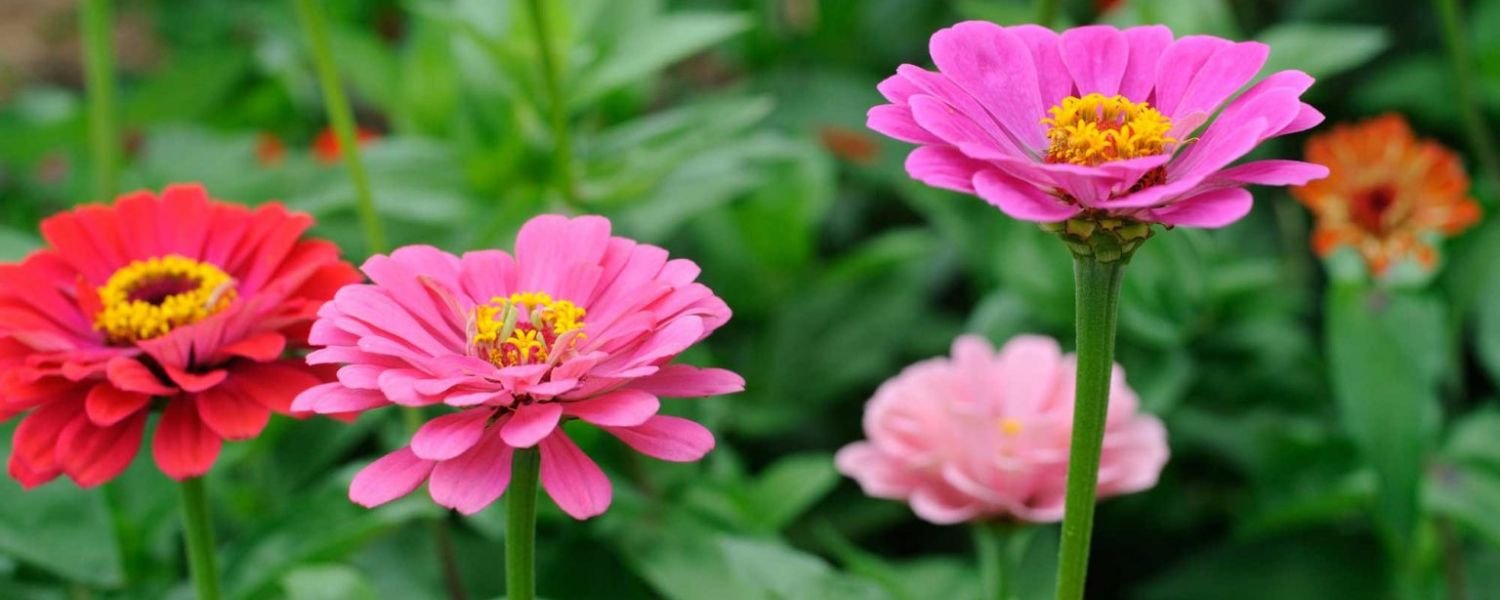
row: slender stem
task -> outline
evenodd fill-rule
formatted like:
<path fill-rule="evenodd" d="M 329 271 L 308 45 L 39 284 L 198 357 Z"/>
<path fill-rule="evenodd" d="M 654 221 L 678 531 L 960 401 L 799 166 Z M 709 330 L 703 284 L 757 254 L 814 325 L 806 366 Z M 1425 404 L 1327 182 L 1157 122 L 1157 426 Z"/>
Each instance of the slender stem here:
<path fill-rule="evenodd" d="M 1481 106 L 1476 84 L 1476 74 L 1466 31 L 1463 26 L 1463 16 L 1456 0 L 1433 0 L 1442 22 L 1445 42 L 1453 68 L 1461 114 L 1464 120 L 1467 134 L 1483 170 L 1494 188 L 1500 190 L 1500 162 Z"/>
<path fill-rule="evenodd" d="M 1025 552 L 1033 531 L 1016 523 L 988 521 L 974 523 L 972 527 L 982 580 L 982 598 L 989 600 L 1017 600 L 1019 592 L 1016 581 Z"/>
<path fill-rule="evenodd" d="M 215 545 L 204 484 L 201 477 L 181 480 L 184 526 L 184 535 L 189 561 L 191 575 L 198 600 L 218 600 L 220 596 L 218 575 L 215 563 Z"/>
<path fill-rule="evenodd" d="M 535 532 L 537 497 L 540 456 L 536 448 L 516 449 L 514 454 L 508 500 L 506 551 L 507 600 L 534 600 L 536 595 L 535 576 Z"/>
<path fill-rule="evenodd" d="M 1060 4 L 1059 0 L 1038 0 L 1037 5 L 1037 24 L 1046 27 L 1050 27 L 1057 18 L 1060 8 Z"/>
<path fill-rule="evenodd" d="M 1102 263 L 1091 257 L 1077 256 L 1075 262 L 1077 361 L 1075 409 L 1067 478 L 1064 521 L 1062 526 L 1057 595 L 1058 600 L 1079 600 L 1083 598 L 1096 498 L 1096 491 L 1113 366 L 1113 355 L 1119 294 L 1124 265 L 1121 261 Z"/>
<path fill-rule="evenodd" d="M 82 0 L 80 23 L 84 57 L 88 112 L 88 129 L 93 176 L 93 198 L 98 201 L 106 201 L 116 193 L 121 145 L 116 119 L 115 86 L 111 8 L 110 0 Z"/>
<path fill-rule="evenodd" d="M 528 0 L 528 6 L 535 37 L 537 42 L 544 83 L 548 97 L 551 127 L 554 140 L 553 179 L 558 192 L 568 205 L 576 207 L 579 200 L 574 186 L 571 139 L 567 121 L 568 113 L 567 100 L 561 89 L 558 64 L 554 57 L 553 43 L 546 9 L 553 0 Z"/>
<path fill-rule="evenodd" d="M 439 518 L 432 521 L 432 532 L 437 549 L 443 578 L 448 595 L 451 600 L 466 600 L 468 596 L 458 566 L 456 554 L 452 539 L 451 533 L 444 519 Z"/>
<path fill-rule="evenodd" d="M 299 19 L 313 57 L 324 101 L 327 116 L 336 136 L 356 192 L 356 208 L 370 254 L 384 253 L 387 248 L 385 233 L 375 205 L 367 171 L 362 160 L 357 138 L 356 127 L 349 101 L 342 88 L 328 39 L 327 28 L 318 0 L 294 0 Z"/>

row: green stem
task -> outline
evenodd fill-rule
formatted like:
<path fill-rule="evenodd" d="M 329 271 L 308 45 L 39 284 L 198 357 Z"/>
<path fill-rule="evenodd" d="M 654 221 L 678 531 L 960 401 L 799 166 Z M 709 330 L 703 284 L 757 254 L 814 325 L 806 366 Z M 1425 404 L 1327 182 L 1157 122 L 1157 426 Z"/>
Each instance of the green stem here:
<path fill-rule="evenodd" d="M 327 116 L 340 145 L 340 149 L 356 191 L 356 208 L 370 254 L 384 253 L 387 248 L 385 233 L 376 208 L 367 172 L 361 157 L 355 123 L 349 101 L 342 88 L 328 39 L 326 24 L 317 0 L 295 0 L 296 10 L 312 54 L 324 101 Z"/>
<path fill-rule="evenodd" d="M 1474 65 L 1463 23 L 1463 16 L 1456 0 L 1433 0 L 1442 22 L 1444 39 L 1452 63 L 1460 108 L 1469 140 L 1486 175 L 1494 189 L 1500 190 L 1500 162 L 1480 102 L 1476 81 Z"/>
<path fill-rule="evenodd" d="M 184 535 L 189 561 L 191 575 L 198 600 L 218 600 L 220 596 L 218 575 L 215 563 L 215 545 L 203 479 L 199 477 L 181 481 L 184 524 Z"/>
<path fill-rule="evenodd" d="M 80 25 L 83 46 L 88 112 L 88 128 L 93 175 L 93 196 L 95 201 L 107 201 L 116 193 L 121 144 L 116 121 L 115 90 L 112 25 L 110 0 L 82 0 Z"/>
<path fill-rule="evenodd" d="M 982 582 L 982 598 L 990 600 L 1015 600 L 1019 597 L 1016 581 L 1033 530 L 1014 523 L 997 522 L 977 522 L 972 525 Z"/>
<path fill-rule="evenodd" d="M 554 184 L 562 198 L 570 207 L 576 207 L 579 201 L 573 181 L 573 163 L 570 132 L 567 124 L 568 113 L 567 100 L 561 89 L 558 65 L 555 59 L 547 8 L 553 0 L 528 0 L 529 12 L 537 44 L 544 82 L 549 104 L 549 115 L 554 144 L 553 169 Z"/>
<path fill-rule="evenodd" d="M 1050 27 L 1056 20 L 1059 12 L 1060 6 L 1059 0 L 1038 0 L 1037 7 L 1037 24 L 1046 27 Z"/>
<path fill-rule="evenodd" d="M 1057 595 L 1058 600 L 1082 600 L 1084 591 L 1096 498 L 1096 491 L 1113 366 L 1113 355 L 1119 294 L 1124 265 L 1123 261 L 1101 262 L 1086 256 L 1075 256 L 1077 361 L 1075 409 L 1067 478 L 1064 522 L 1062 526 Z"/>
<path fill-rule="evenodd" d="M 515 450 L 512 467 L 511 480 L 507 492 L 508 504 L 506 544 L 506 564 L 507 600 L 534 600 L 536 595 L 535 576 L 535 530 L 540 456 L 536 448 Z"/>

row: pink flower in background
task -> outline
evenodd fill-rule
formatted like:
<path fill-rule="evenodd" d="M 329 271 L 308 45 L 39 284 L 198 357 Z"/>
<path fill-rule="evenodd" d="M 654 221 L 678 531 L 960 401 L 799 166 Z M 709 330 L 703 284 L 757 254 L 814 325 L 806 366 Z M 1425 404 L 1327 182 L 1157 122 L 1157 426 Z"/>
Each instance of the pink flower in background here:
<path fill-rule="evenodd" d="M 1289 160 L 1262 160 L 1229 167 L 1266 139 L 1307 130 L 1323 120 L 1322 114 L 1299 99 L 1314 80 L 1300 71 L 1278 71 L 1235 96 L 1262 69 L 1269 47 L 1255 42 L 1237 43 L 1207 35 L 1177 38 L 1163 25 L 1120 30 L 1109 26 L 1077 27 L 1060 34 L 1036 25 L 1006 27 L 971 20 L 936 32 L 929 45 L 937 72 L 906 64 L 878 87 L 889 103 L 870 109 L 867 126 L 896 139 L 918 144 L 905 163 L 910 175 L 930 185 L 979 196 L 1016 219 L 1053 223 L 1076 217 L 1111 218 L 1194 227 L 1223 227 L 1248 214 L 1252 200 L 1244 185 L 1300 185 L 1328 175 L 1324 166 Z"/>
<path fill-rule="evenodd" d="M 283 354 L 286 348 L 303 346 L 315 312 L 341 286 L 359 278 L 331 242 L 301 238 L 314 219 L 272 203 L 253 208 L 211 199 L 200 185 L 174 185 L 158 195 L 143 191 L 123 196 L 111 205 L 87 205 L 49 217 L 40 226 L 47 245 L 17 264 L 0 264 L 0 418 L 25 413 L 15 432 L 8 468 L 11 476 L 28 488 L 65 474 L 83 488 L 99 485 L 119 475 L 135 458 L 154 407 L 161 412 L 151 444 L 156 464 L 164 474 L 179 480 L 206 474 L 219 455 L 223 441 L 251 439 L 263 430 L 273 413 L 287 413 L 294 396 L 325 379 L 325 374 Z"/>
<path fill-rule="evenodd" d="M 977 336 L 962 336 L 953 343 L 952 358 L 937 358 L 917 363 L 882 385 L 866 407 L 864 427 L 868 440 L 846 445 L 835 457 L 839 471 L 855 479 L 870 496 L 908 501 L 918 516 L 931 522 L 946 524 L 982 519 L 1010 519 L 1032 522 L 1053 522 L 1062 519 L 1074 400 L 1075 356 L 1062 354 L 1053 339 L 1023 335 L 1011 340 L 997 353 L 987 341 Z M 1169 454 L 1163 425 L 1153 416 L 1137 412 L 1139 402 L 1116 366 L 1111 391 L 1098 491 L 1100 497 L 1137 492 L 1154 486 Z"/>
<path fill-rule="evenodd" d="M 312 388 L 295 400 L 296 409 L 327 413 L 361 411 L 392 404 L 417 407 L 444 403 L 455 410 L 426 422 L 408 446 L 380 458 L 357 475 L 349 491 L 352 501 L 372 507 L 406 495 L 425 481 L 436 503 L 470 514 L 498 500 L 508 486 L 513 450 L 539 446 L 541 484 L 562 510 L 581 520 L 604 512 L 611 500 L 611 485 L 599 467 L 573 443 L 560 425 L 573 418 L 598 426 L 641 453 L 668 461 L 695 461 L 715 446 L 708 429 L 686 419 L 658 414 L 658 397 L 702 397 L 742 391 L 744 380 L 730 372 L 668 363 L 730 319 L 729 307 L 696 280 L 700 269 L 688 259 L 669 260 L 666 250 L 612 236 L 608 219 L 547 215 L 532 219 L 519 230 L 514 257 L 499 250 L 468 252 L 460 258 L 427 246 L 411 246 L 369 260 L 361 267 L 374 283 L 345 287 L 321 311 L 310 338 L 324 347 L 308 356 L 310 364 L 340 363 L 339 382 Z"/>

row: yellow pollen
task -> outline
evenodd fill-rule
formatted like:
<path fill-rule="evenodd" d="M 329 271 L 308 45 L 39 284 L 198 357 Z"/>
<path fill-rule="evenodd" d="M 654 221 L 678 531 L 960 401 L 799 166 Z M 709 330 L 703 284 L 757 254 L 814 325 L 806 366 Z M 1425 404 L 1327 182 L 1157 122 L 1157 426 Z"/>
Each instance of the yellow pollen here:
<path fill-rule="evenodd" d="M 999 421 L 998 426 L 1002 433 L 1008 436 L 1014 436 L 1019 434 L 1023 431 L 1023 426 L 1021 422 L 1013 418 L 1005 418 Z"/>
<path fill-rule="evenodd" d="M 95 317 L 94 329 L 105 333 L 112 342 L 124 342 L 144 340 L 164 335 L 177 327 L 198 322 L 226 308 L 237 297 L 234 279 L 215 266 L 176 255 L 168 255 L 147 260 L 137 260 L 116 271 L 97 291 L 102 309 Z"/>
<path fill-rule="evenodd" d="M 493 297 L 485 304 L 475 307 L 470 328 L 470 348 L 496 366 L 511 366 L 547 362 L 552 354 L 558 351 L 557 344 L 564 335 L 583 328 L 584 310 L 567 300 L 553 300 L 548 294 L 539 292 L 512 293 L 509 297 Z M 585 336 L 580 330 L 563 342 L 570 347 Z"/>
<path fill-rule="evenodd" d="M 1178 140 L 1166 136 L 1172 125 L 1170 120 L 1144 102 L 1136 103 L 1117 95 L 1110 98 L 1094 92 L 1081 98 L 1069 96 L 1050 110 L 1051 117 L 1042 120 L 1048 127 L 1049 148 L 1045 157 L 1046 162 L 1094 166 L 1104 162 L 1164 154 Z"/>

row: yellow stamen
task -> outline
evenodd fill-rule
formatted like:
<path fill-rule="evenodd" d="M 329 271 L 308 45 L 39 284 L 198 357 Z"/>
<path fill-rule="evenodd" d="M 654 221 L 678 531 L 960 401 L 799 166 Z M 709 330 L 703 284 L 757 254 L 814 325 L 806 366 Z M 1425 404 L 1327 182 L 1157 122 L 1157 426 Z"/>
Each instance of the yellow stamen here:
<path fill-rule="evenodd" d="M 168 255 L 147 260 L 137 260 L 116 271 L 97 291 L 103 309 L 95 316 L 94 329 L 105 333 L 111 341 L 124 342 L 150 339 L 164 335 L 177 327 L 198 322 L 226 308 L 237 296 L 234 279 L 215 266 L 176 255 Z"/>
<path fill-rule="evenodd" d="M 1162 154 L 1178 141 L 1166 135 L 1172 125 L 1170 120 L 1144 102 L 1136 103 L 1118 95 L 1109 97 L 1094 93 L 1081 97 L 1068 97 L 1050 110 L 1051 117 L 1041 121 L 1048 126 L 1049 147 L 1045 159 L 1048 163 L 1063 163 L 1092 166 L 1105 162 Z"/>
<path fill-rule="evenodd" d="M 1005 418 L 999 421 L 998 426 L 1002 433 L 1008 436 L 1014 436 L 1020 434 L 1023 430 L 1023 426 L 1021 422 L 1013 418 Z"/>
<path fill-rule="evenodd" d="M 492 297 L 488 303 L 475 307 L 470 344 L 482 356 L 497 366 L 508 366 L 546 362 L 552 353 L 560 350 L 554 346 L 563 334 L 583 328 L 585 311 L 568 300 L 553 300 L 548 294 L 539 292 L 512 293 L 509 297 Z M 585 336 L 578 332 L 568 343 L 568 347 Z"/>

